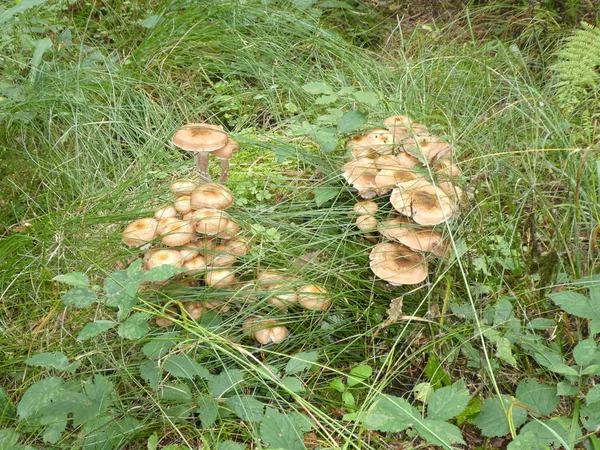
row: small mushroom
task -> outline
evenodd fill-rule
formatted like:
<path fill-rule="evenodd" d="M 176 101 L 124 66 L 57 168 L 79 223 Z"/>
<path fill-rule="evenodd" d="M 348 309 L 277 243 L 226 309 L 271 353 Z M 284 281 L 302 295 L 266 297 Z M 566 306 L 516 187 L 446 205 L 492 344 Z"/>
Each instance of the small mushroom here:
<path fill-rule="evenodd" d="M 399 183 L 390 196 L 390 201 L 392 205 L 397 211 L 406 216 L 410 217 L 417 223 L 421 225 L 436 225 L 450 219 L 456 209 L 456 203 L 443 191 L 438 187 L 433 185 L 423 178 L 414 181 Z"/>
<path fill-rule="evenodd" d="M 214 209 L 225 210 L 232 206 L 234 202 L 233 193 L 225 186 L 220 184 L 212 183 L 200 186 L 192 191 L 190 201 L 192 209 L 196 210 L 203 209 Z"/>
<path fill-rule="evenodd" d="M 257 277 L 257 284 L 266 291 L 270 295 L 267 300 L 267 303 L 281 309 L 286 308 L 290 303 L 294 303 L 298 300 L 297 287 L 296 289 L 297 279 L 278 270 L 262 270 Z"/>
<path fill-rule="evenodd" d="M 197 301 L 192 301 L 194 302 L 187 302 L 185 305 L 185 309 L 186 311 L 193 320 L 197 320 L 203 315 L 205 311 L 204 307 L 202 303 Z"/>
<path fill-rule="evenodd" d="M 210 182 L 211 180 L 208 169 L 209 165 L 209 156 L 211 152 L 225 147 L 228 141 L 228 137 L 221 126 L 213 125 L 205 123 L 188 123 L 176 132 L 172 139 L 172 143 L 176 146 L 187 151 L 194 152 L 197 166 L 200 173 L 200 177 L 203 182 Z"/>
<path fill-rule="evenodd" d="M 416 284 L 425 280 L 427 276 L 427 265 L 422 255 L 414 252 L 409 248 L 398 243 L 393 243 L 387 242 L 376 245 L 372 250 L 370 254 L 370 267 L 374 274 L 394 286 Z"/>
<path fill-rule="evenodd" d="M 167 218 L 176 217 L 177 215 L 177 211 L 174 206 L 170 205 L 169 205 L 162 207 L 155 211 L 154 218 L 159 221 L 162 219 Z"/>
<path fill-rule="evenodd" d="M 197 233 L 210 236 L 218 236 L 222 233 L 226 233 L 228 229 L 231 217 L 224 211 L 213 209 L 206 209 L 204 210 L 199 210 L 194 213 L 193 222 Z"/>
<path fill-rule="evenodd" d="M 356 222 L 357 227 L 362 231 L 368 232 L 372 231 L 377 230 L 378 225 L 377 220 L 374 216 L 368 215 L 362 215 L 357 217 Z"/>
<path fill-rule="evenodd" d="M 229 174 L 229 160 L 233 157 L 233 153 L 239 151 L 239 145 L 234 139 L 229 139 L 226 146 L 220 149 L 214 151 L 212 154 L 220 159 L 221 171 L 219 182 L 223 183 L 227 181 Z"/>
<path fill-rule="evenodd" d="M 374 215 L 378 211 L 379 207 L 376 202 L 367 200 L 368 201 L 361 201 L 356 203 L 353 208 L 354 212 L 360 215 Z"/>
<path fill-rule="evenodd" d="M 196 236 L 193 225 L 189 221 L 177 220 L 169 223 L 162 227 L 161 238 L 163 244 L 169 246 L 181 246 L 193 240 Z"/>
<path fill-rule="evenodd" d="M 166 249 L 151 252 L 149 256 L 146 261 L 146 267 L 148 270 L 164 265 L 172 265 L 178 267 L 182 267 L 183 261 L 180 253 L 178 250 Z"/>
<path fill-rule="evenodd" d="M 199 255 L 183 263 L 183 266 L 186 270 L 186 274 L 191 275 L 203 271 L 207 270 L 207 262 L 204 256 Z"/>
<path fill-rule="evenodd" d="M 287 337 L 289 333 L 287 328 L 278 324 L 278 322 L 274 320 L 265 320 L 261 317 L 257 316 L 252 316 L 245 320 L 242 326 L 242 330 L 251 336 L 261 344 L 264 345 L 271 343 L 280 343 Z"/>
<path fill-rule="evenodd" d="M 197 187 L 196 183 L 190 180 L 183 179 L 179 179 L 172 183 L 170 187 L 170 191 L 177 196 L 184 195 L 188 195 Z"/>
<path fill-rule="evenodd" d="M 394 240 L 416 251 L 430 252 L 437 256 L 446 258 L 449 256 L 447 248 L 444 242 L 442 233 L 431 228 L 416 227 L 414 223 L 411 223 L 409 219 L 404 217 L 398 217 L 382 221 L 379 225 L 379 232 L 386 237 Z"/>
<path fill-rule="evenodd" d="M 374 198 L 377 194 L 377 186 L 375 182 L 375 178 L 378 173 L 378 170 L 375 165 L 375 160 L 370 158 L 362 158 L 351 161 L 343 166 L 342 171 L 342 175 L 346 180 L 350 184 L 356 189 L 361 197 L 367 199 Z"/>
<path fill-rule="evenodd" d="M 327 309 L 331 303 L 331 300 L 326 290 L 319 286 L 313 284 L 309 284 L 298 288 L 298 303 L 306 309 L 322 311 Z"/>
<path fill-rule="evenodd" d="M 182 214 L 186 214 L 192 210 L 190 202 L 190 195 L 181 195 L 176 199 L 174 203 L 174 207 L 176 211 Z"/>
<path fill-rule="evenodd" d="M 125 229 L 122 234 L 122 238 L 126 245 L 133 247 L 141 246 L 149 243 L 157 236 L 158 222 L 155 218 L 143 218 L 130 223 Z"/>
<path fill-rule="evenodd" d="M 167 217 L 161 218 L 158 222 L 157 233 L 158 235 L 162 235 L 167 226 L 174 223 L 178 223 L 180 220 L 177 216 L 173 216 L 171 217 Z"/>
<path fill-rule="evenodd" d="M 230 269 L 218 269 L 214 270 L 209 270 L 205 275 L 205 281 L 206 285 L 216 288 L 226 288 L 230 286 L 236 282 L 236 279 L 234 271 Z"/>

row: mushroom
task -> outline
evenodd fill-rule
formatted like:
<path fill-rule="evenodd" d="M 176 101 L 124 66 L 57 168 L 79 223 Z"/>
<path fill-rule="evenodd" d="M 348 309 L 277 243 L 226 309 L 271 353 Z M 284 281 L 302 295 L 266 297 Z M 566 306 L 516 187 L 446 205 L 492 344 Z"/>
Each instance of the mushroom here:
<path fill-rule="evenodd" d="M 130 223 L 125 229 L 122 234 L 122 238 L 126 245 L 131 247 L 144 245 L 149 243 L 157 236 L 158 222 L 155 218 L 143 218 Z"/>
<path fill-rule="evenodd" d="M 177 211 L 174 206 L 170 205 L 167 205 L 162 207 L 155 211 L 154 218 L 158 221 L 165 218 L 176 217 L 177 215 Z"/>
<path fill-rule="evenodd" d="M 263 318 L 258 316 L 252 316 L 245 320 L 242 326 L 242 330 L 251 336 L 261 344 L 265 345 L 271 343 L 280 343 L 287 337 L 289 333 L 287 328 L 278 324 L 278 322 L 274 320 L 263 320 Z"/>
<path fill-rule="evenodd" d="M 379 231 L 383 236 L 396 241 L 416 251 L 421 251 L 430 252 L 437 256 L 446 258 L 449 256 L 447 248 L 443 240 L 443 234 L 431 228 L 417 228 L 414 223 L 411 223 L 409 219 L 404 217 L 398 217 L 382 221 L 379 225 Z"/>
<path fill-rule="evenodd" d="M 194 213 L 192 221 L 195 223 L 195 228 L 198 233 L 210 236 L 219 236 L 221 233 L 226 234 L 230 229 L 229 221 L 232 221 L 231 217 L 224 211 L 213 209 L 205 209 L 203 210 L 199 210 Z"/>
<path fill-rule="evenodd" d="M 288 304 L 296 302 L 298 299 L 297 289 L 294 285 L 296 281 L 294 277 L 287 275 L 280 271 L 276 270 L 264 270 L 258 274 L 257 280 L 257 284 L 264 289 L 267 293 L 272 294 L 267 300 L 268 303 L 278 308 L 286 308 Z"/>
<path fill-rule="evenodd" d="M 366 199 L 373 198 L 377 193 L 377 187 L 375 181 L 378 170 L 375 166 L 375 160 L 370 158 L 361 158 L 356 160 L 351 161 L 343 166 L 342 171 L 342 175 L 354 188 L 358 190 L 360 196 Z"/>
<path fill-rule="evenodd" d="M 232 267 L 237 259 L 237 255 L 235 255 L 229 252 L 226 244 L 220 244 L 216 246 L 213 254 L 208 256 L 208 265 L 212 267 Z"/>
<path fill-rule="evenodd" d="M 197 301 L 192 301 L 194 302 L 187 302 L 185 305 L 185 309 L 186 311 L 193 320 L 198 320 L 204 313 L 204 307 L 202 303 Z"/>
<path fill-rule="evenodd" d="M 170 187 L 170 191 L 177 196 L 184 195 L 188 195 L 197 187 L 196 183 L 190 180 L 183 179 L 179 179 L 172 183 Z"/>
<path fill-rule="evenodd" d="M 360 215 L 374 215 L 380 207 L 378 205 L 375 201 L 360 201 L 355 204 L 353 208 L 354 212 Z"/>
<path fill-rule="evenodd" d="M 213 125 L 205 123 L 188 123 L 176 132 L 172 139 L 172 143 L 181 149 L 195 153 L 195 158 L 198 169 L 200 173 L 200 179 L 204 182 L 210 182 L 211 180 L 208 169 L 210 153 L 225 147 L 228 141 L 228 137 L 221 126 Z"/>
<path fill-rule="evenodd" d="M 433 185 L 423 178 L 420 178 L 414 181 L 399 183 L 390 196 L 390 201 L 392 205 L 397 211 L 406 216 L 410 217 L 417 223 L 421 225 L 436 225 L 450 219 L 456 208 L 456 203 L 443 191 L 438 187 Z"/>
<path fill-rule="evenodd" d="M 216 270 L 209 270 L 205 275 L 205 281 L 206 285 L 216 288 L 225 288 L 235 283 L 236 281 L 235 273 L 229 269 L 218 269 Z"/>
<path fill-rule="evenodd" d="M 398 243 L 387 242 L 376 245 L 372 250 L 370 254 L 370 267 L 374 274 L 394 286 L 416 284 L 421 282 L 427 278 L 427 266 L 423 256 Z"/>
<path fill-rule="evenodd" d="M 199 255 L 183 263 L 183 266 L 186 270 L 186 274 L 194 274 L 203 271 L 207 269 L 207 262 L 204 256 Z"/>
<path fill-rule="evenodd" d="M 172 265 L 178 267 L 182 267 L 183 260 L 182 259 L 181 254 L 178 250 L 168 249 L 153 251 L 149 256 L 146 261 L 146 267 L 148 270 L 164 265 Z"/>
<path fill-rule="evenodd" d="M 166 227 L 170 224 L 174 223 L 178 223 L 180 220 L 177 216 L 173 216 L 171 217 L 167 217 L 161 218 L 158 222 L 157 233 L 158 235 L 162 235 Z"/>
<path fill-rule="evenodd" d="M 402 142 L 403 150 L 418 158 L 422 157 L 426 160 L 430 162 L 443 157 L 451 153 L 452 146 L 438 137 L 429 133 L 415 133 L 414 136 L 407 138 Z"/>
<path fill-rule="evenodd" d="M 239 145 L 234 139 L 229 139 L 226 146 L 213 152 L 213 155 L 220 159 L 221 171 L 219 182 L 226 182 L 228 178 L 229 174 L 229 160 L 233 157 L 233 153 L 239 151 Z"/>
<path fill-rule="evenodd" d="M 165 225 L 162 229 L 161 235 L 163 244 L 169 246 L 181 246 L 188 243 L 196 237 L 194 230 L 194 226 L 188 221 L 187 221 L 177 219 Z"/>
<path fill-rule="evenodd" d="M 176 211 L 182 214 L 186 214 L 192 210 L 190 202 L 190 195 L 182 195 L 178 197 L 174 203 L 174 207 Z"/>
<path fill-rule="evenodd" d="M 326 290 L 319 286 L 313 284 L 309 284 L 298 288 L 298 303 L 305 308 L 311 310 L 326 310 L 329 306 L 331 302 Z"/>
<path fill-rule="evenodd" d="M 377 220 L 374 216 L 368 215 L 362 215 L 357 217 L 356 222 L 357 227 L 362 231 L 368 232 L 376 230 L 378 226 Z"/>
<path fill-rule="evenodd" d="M 191 194 L 191 199 L 190 201 L 192 209 L 196 210 L 203 209 L 214 209 L 225 210 L 232 206 L 234 202 L 233 193 L 225 186 L 220 184 L 212 183 L 197 187 Z"/>

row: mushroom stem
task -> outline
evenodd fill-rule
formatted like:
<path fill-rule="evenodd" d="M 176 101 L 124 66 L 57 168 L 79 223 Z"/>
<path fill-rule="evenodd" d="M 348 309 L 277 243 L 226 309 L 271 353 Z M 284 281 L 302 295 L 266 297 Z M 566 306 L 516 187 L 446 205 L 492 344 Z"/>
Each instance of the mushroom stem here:
<path fill-rule="evenodd" d="M 229 159 L 227 158 L 220 158 L 221 172 L 220 179 L 219 177 L 219 182 L 223 183 L 227 181 L 228 180 L 229 172 Z"/>
<path fill-rule="evenodd" d="M 209 167 L 209 152 L 197 152 L 195 155 L 195 159 L 196 165 L 200 174 L 200 178 L 201 182 L 211 183 L 211 179 L 210 174 L 208 169 Z"/>

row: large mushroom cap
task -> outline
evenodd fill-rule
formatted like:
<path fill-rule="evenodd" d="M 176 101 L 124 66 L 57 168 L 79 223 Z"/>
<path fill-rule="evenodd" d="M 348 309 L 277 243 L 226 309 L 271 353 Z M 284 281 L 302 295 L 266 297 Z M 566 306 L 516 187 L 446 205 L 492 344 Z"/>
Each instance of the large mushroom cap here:
<path fill-rule="evenodd" d="M 178 130 L 174 135 L 171 142 L 176 146 L 184 150 L 194 152 L 212 152 L 222 148 L 228 143 L 228 137 L 221 126 L 204 123 L 188 123 Z"/>
<path fill-rule="evenodd" d="M 188 243 L 196 237 L 193 225 L 190 222 L 177 219 L 161 228 L 162 244 L 169 246 L 180 246 Z"/>
<path fill-rule="evenodd" d="M 370 254 L 370 265 L 371 269 L 376 276 L 395 286 L 402 285 L 416 284 L 421 282 L 427 278 L 427 266 L 423 256 L 398 243 L 391 243 L 390 242 L 377 244 L 372 250 Z"/>
<path fill-rule="evenodd" d="M 143 218 L 145 219 L 140 219 L 133 222 L 128 225 L 123 232 L 122 237 L 124 242 L 131 247 L 145 245 L 154 239 L 157 235 L 158 221 L 153 218 Z"/>
<path fill-rule="evenodd" d="M 159 250 L 152 252 L 146 261 L 145 265 L 148 270 L 157 267 L 164 265 L 171 265 L 179 267 L 182 267 L 183 262 L 182 257 L 179 251 L 170 249 L 165 249 L 163 250 Z"/>
<path fill-rule="evenodd" d="M 380 223 L 378 229 L 381 234 L 389 239 L 392 239 L 416 251 L 420 251 L 431 252 L 436 255 L 442 257 L 447 257 L 447 249 L 443 242 L 443 234 L 431 228 L 417 228 L 408 218 L 402 217 L 391 218 Z"/>
<path fill-rule="evenodd" d="M 446 155 L 450 154 L 452 150 L 452 146 L 437 136 L 427 133 L 416 133 L 415 135 L 406 139 L 401 143 L 405 151 L 417 157 L 422 157 L 429 161 L 433 161 L 438 158 L 442 158 Z"/>
<path fill-rule="evenodd" d="M 219 158 L 226 159 L 230 159 L 233 157 L 233 153 L 237 152 L 240 148 L 238 142 L 230 138 L 229 138 L 226 145 L 219 149 L 212 152 L 213 155 Z"/>
<path fill-rule="evenodd" d="M 399 183 L 390 196 L 390 200 L 394 208 L 403 215 L 410 217 L 417 223 L 421 225 L 436 225 L 445 221 L 451 218 L 456 208 L 456 203 L 445 193 L 438 187 L 433 185 L 423 178 L 417 180 Z"/>
<path fill-rule="evenodd" d="M 360 215 L 373 215 L 378 211 L 379 207 L 377 203 L 373 201 L 359 201 L 354 205 L 353 210 L 356 213 Z"/>
<path fill-rule="evenodd" d="M 225 210 L 232 206 L 234 202 L 233 194 L 227 187 L 221 184 L 212 183 L 200 186 L 192 191 L 190 201 L 192 209 L 214 209 Z"/>
<path fill-rule="evenodd" d="M 309 284 L 298 288 L 298 303 L 308 310 L 326 310 L 332 302 L 327 292 L 327 290 L 322 287 L 313 284 Z"/>
<path fill-rule="evenodd" d="M 177 196 L 182 195 L 188 195 L 197 187 L 196 183 L 190 180 L 183 179 L 179 179 L 172 183 L 170 187 L 170 191 Z"/>

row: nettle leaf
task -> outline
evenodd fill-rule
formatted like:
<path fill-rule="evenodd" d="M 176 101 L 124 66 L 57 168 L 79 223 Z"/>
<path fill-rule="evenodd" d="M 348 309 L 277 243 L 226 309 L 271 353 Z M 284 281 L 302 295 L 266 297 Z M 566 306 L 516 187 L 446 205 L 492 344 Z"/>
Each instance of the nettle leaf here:
<path fill-rule="evenodd" d="M 304 386 L 302 382 L 299 378 L 292 376 L 287 376 L 281 379 L 281 384 L 289 390 L 294 393 L 300 393 L 304 391 L 305 390 Z"/>
<path fill-rule="evenodd" d="M 370 91 L 356 91 L 353 95 L 357 101 L 364 103 L 371 106 L 376 106 L 380 100 L 379 96 L 376 92 Z"/>
<path fill-rule="evenodd" d="M 570 314 L 587 319 L 600 319 L 600 304 L 593 304 L 589 298 L 579 293 L 571 291 L 562 291 L 560 292 L 552 293 L 548 295 L 551 300 L 558 305 L 561 309 Z"/>
<path fill-rule="evenodd" d="M 593 338 L 588 338 L 588 339 L 581 341 L 577 344 L 573 350 L 573 356 L 577 364 L 583 367 L 589 365 L 595 358 L 598 352 L 598 348 Z"/>
<path fill-rule="evenodd" d="M 88 277 L 84 274 L 80 272 L 71 272 L 71 273 L 59 275 L 54 277 L 53 281 L 64 283 L 69 285 L 77 287 L 86 288 L 89 286 L 89 281 Z"/>
<path fill-rule="evenodd" d="M 314 200 L 317 206 L 321 206 L 330 200 L 337 197 L 342 191 L 342 189 L 338 187 L 318 187 L 313 189 Z"/>
<path fill-rule="evenodd" d="M 367 119 L 366 115 L 358 110 L 353 110 L 345 113 L 339 121 L 337 125 L 337 132 L 341 134 L 348 133 L 356 130 L 361 127 L 365 124 Z"/>
<path fill-rule="evenodd" d="M 349 387 L 355 386 L 363 382 L 368 379 L 372 375 L 373 371 L 371 367 L 367 365 L 360 365 L 353 368 L 347 378 L 347 383 Z"/>
<path fill-rule="evenodd" d="M 557 393 L 556 387 L 540 383 L 533 379 L 528 379 L 521 382 L 517 388 L 516 395 L 519 403 L 529 408 L 541 416 L 549 416 L 557 407 L 560 399 Z"/>
<path fill-rule="evenodd" d="M 507 414 L 511 415 L 511 421 L 516 429 L 520 426 L 527 420 L 527 411 L 515 404 L 515 398 L 504 394 L 501 398 L 502 404 L 495 398 L 486 399 L 481 411 L 472 422 L 481 429 L 483 435 L 487 437 L 497 437 L 506 435 L 510 432 L 509 421 L 508 423 Z"/>
<path fill-rule="evenodd" d="M 62 297 L 62 303 L 66 306 L 70 306 L 78 308 L 86 308 L 90 306 L 97 301 L 98 298 L 96 293 L 86 288 L 82 287 L 74 287 L 65 293 Z"/>
<path fill-rule="evenodd" d="M 303 431 L 302 427 L 297 423 L 297 418 L 294 417 L 294 413 L 288 414 L 283 414 L 272 408 L 268 407 L 263 419 L 260 424 L 260 438 L 273 449 L 300 450 L 305 450 L 306 448 L 304 444 Z"/>
<path fill-rule="evenodd" d="M 117 323 L 113 321 L 105 320 L 98 320 L 98 321 L 87 323 L 82 329 L 78 335 L 77 338 L 78 341 L 83 341 L 88 340 L 97 336 L 107 331 L 117 325 Z"/>
<path fill-rule="evenodd" d="M 141 269 L 141 259 L 137 259 L 126 269 L 113 272 L 104 280 L 104 292 L 106 296 L 106 305 L 110 307 L 118 307 L 120 311 L 120 316 L 125 317 L 129 314 L 137 302 L 138 298 L 138 289 L 144 279 L 145 274 Z"/>
<path fill-rule="evenodd" d="M 585 399 L 585 403 L 589 405 L 592 404 L 599 403 L 600 401 L 600 384 L 598 384 L 591 388 L 586 395 Z"/>
<path fill-rule="evenodd" d="M 498 337 L 495 342 L 497 347 L 496 356 L 514 367 L 517 367 L 517 362 L 512 353 L 511 344 L 507 338 L 503 337 Z"/>
<path fill-rule="evenodd" d="M 418 434 L 429 443 L 451 449 L 453 444 L 461 444 L 465 445 L 460 429 L 454 425 L 441 420 L 421 419 L 414 426 Z"/>
<path fill-rule="evenodd" d="M 196 412 L 199 416 L 203 428 L 207 429 L 213 426 L 216 421 L 218 417 L 218 412 L 219 406 L 217 402 L 213 397 L 200 394 L 197 399 L 197 405 L 199 406 L 196 410 Z"/>
<path fill-rule="evenodd" d="M 67 357 L 61 352 L 45 352 L 33 356 L 25 361 L 26 365 L 48 368 L 53 368 L 59 370 L 65 370 L 69 366 L 69 362 Z"/>
<path fill-rule="evenodd" d="M 217 450 L 244 450 L 248 447 L 244 444 L 238 443 L 228 440 L 222 442 L 217 445 Z"/>
<path fill-rule="evenodd" d="M 558 417 L 545 421 L 532 421 L 525 425 L 520 431 L 518 436 L 507 446 L 507 450 L 539 450 L 551 448 L 573 448 L 569 445 L 570 439 L 570 433 L 571 419 L 564 417 Z"/>
<path fill-rule="evenodd" d="M 429 398 L 427 408 L 427 418 L 435 420 L 448 420 L 457 416 L 466 408 L 470 400 L 470 395 L 463 382 L 458 382 L 450 386 L 441 388 L 433 392 Z"/>
<path fill-rule="evenodd" d="M 250 422 L 258 422 L 262 420 L 265 405 L 251 396 L 247 395 L 240 395 L 238 396 L 234 396 L 226 399 L 226 404 L 230 406 L 238 417 L 242 420 Z"/>
<path fill-rule="evenodd" d="M 385 432 L 400 432 L 413 425 L 420 419 L 420 414 L 418 410 L 405 400 L 401 398 L 389 395 L 380 395 L 374 398 L 373 404 L 369 409 L 363 420 L 363 425 L 366 429 Z"/>
<path fill-rule="evenodd" d="M 169 353 L 169 352 L 176 344 L 176 339 L 179 334 L 178 332 L 170 332 L 168 333 L 164 333 L 148 342 L 142 347 L 142 351 L 147 358 L 154 360 L 158 360 L 162 358 Z"/>
<path fill-rule="evenodd" d="M 17 414 L 22 419 L 28 419 L 34 417 L 40 410 L 62 394 L 64 381 L 60 378 L 56 377 L 48 377 L 50 378 L 43 379 L 35 383 L 27 389 L 17 407 Z"/>
<path fill-rule="evenodd" d="M 156 391 L 158 390 L 160 381 L 162 377 L 162 368 L 154 361 L 147 361 L 140 365 L 140 375 L 142 379 L 146 381 L 152 390 Z"/>
<path fill-rule="evenodd" d="M 146 313 L 139 312 L 141 313 L 136 313 L 129 317 L 125 322 L 120 325 L 117 332 L 119 336 L 125 339 L 131 339 L 129 340 L 139 339 L 146 335 L 149 331 L 149 327 L 148 322 L 152 314 Z"/>
<path fill-rule="evenodd" d="M 310 352 L 301 352 L 291 356 L 290 357 L 287 364 L 286 363 L 285 371 L 288 375 L 292 375 L 303 371 L 307 369 L 312 367 L 314 363 L 318 360 L 318 351 L 312 351 Z"/>
<path fill-rule="evenodd" d="M 142 277 L 143 281 L 152 282 L 160 282 L 165 281 L 169 279 L 178 274 L 183 273 L 187 269 L 165 264 L 160 266 L 155 267 L 145 272 Z"/>
<path fill-rule="evenodd" d="M 330 94 L 333 92 L 333 88 L 329 85 L 325 83 L 319 82 L 311 82 L 302 86 L 302 89 L 306 92 L 310 94 L 316 95 L 323 94 Z"/>
<path fill-rule="evenodd" d="M 161 398 L 164 400 L 179 403 L 185 403 L 192 400 L 192 394 L 189 386 L 183 383 L 177 383 L 175 384 L 164 384 L 160 390 Z"/>
<path fill-rule="evenodd" d="M 163 368 L 166 370 L 173 376 L 182 378 L 191 379 L 198 377 L 205 379 L 209 379 L 211 376 L 207 369 L 206 369 L 187 355 L 171 355 L 164 361 Z"/>
<path fill-rule="evenodd" d="M 236 369 L 228 370 L 226 369 L 218 375 L 210 377 L 208 380 L 208 385 L 209 391 L 213 397 L 217 398 L 222 396 L 222 395 L 236 386 L 243 381 L 243 372 Z"/>

